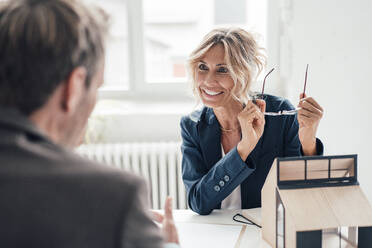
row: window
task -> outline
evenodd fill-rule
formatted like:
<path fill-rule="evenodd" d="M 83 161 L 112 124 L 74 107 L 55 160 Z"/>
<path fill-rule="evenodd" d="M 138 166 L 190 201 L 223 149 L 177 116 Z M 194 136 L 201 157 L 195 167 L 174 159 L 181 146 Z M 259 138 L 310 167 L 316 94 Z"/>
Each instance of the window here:
<path fill-rule="evenodd" d="M 354 247 L 358 247 L 358 228 L 356 227 L 337 227 L 339 228 L 323 229 L 322 232 L 322 247 L 332 247 L 343 248 Z"/>
<path fill-rule="evenodd" d="M 129 90 L 129 86 L 128 47 L 128 20 L 127 14 L 128 12 L 126 2 L 123 0 L 86 0 L 86 2 L 94 4 L 104 9 L 110 16 L 110 31 L 107 38 L 106 48 L 105 69 L 105 81 L 103 89 L 122 90 Z"/>
<path fill-rule="evenodd" d="M 340 156 L 321 156 L 303 157 L 281 158 L 277 160 L 278 184 L 279 188 L 284 187 L 299 188 L 317 186 L 317 187 L 324 186 L 330 186 L 353 185 L 357 183 L 356 159 L 356 155 L 342 155 Z"/>
<path fill-rule="evenodd" d="M 112 92 L 120 92 L 133 95 L 146 93 L 151 96 L 156 94 L 169 95 L 183 95 L 190 90 L 187 86 L 187 75 L 185 65 L 188 56 L 199 43 L 204 35 L 216 26 L 239 26 L 262 35 L 261 41 L 265 40 L 266 34 L 266 1 L 258 0 L 235 0 L 233 5 L 230 0 L 205 0 L 201 1 L 195 0 L 85 0 L 90 3 L 94 3 L 102 7 L 111 16 L 111 28 L 108 43 L 106 63 L 105 83 L 101 91 Z M 267 46 L 262 42 L 261 46 Z"/>
<path fill-rule="evenodd" d="M 206 31 L 210 29 L 213 25 L 213 0 L 203 0 L 205 1 L 191 0 L 184 1 L 176 0 L 143 0 L 144 20 L 145 62 L 145 76 L 146 83 L 182 83 L 186 82 L 186 77 L 185 62 L 189 53 L 197 46 Z"/>

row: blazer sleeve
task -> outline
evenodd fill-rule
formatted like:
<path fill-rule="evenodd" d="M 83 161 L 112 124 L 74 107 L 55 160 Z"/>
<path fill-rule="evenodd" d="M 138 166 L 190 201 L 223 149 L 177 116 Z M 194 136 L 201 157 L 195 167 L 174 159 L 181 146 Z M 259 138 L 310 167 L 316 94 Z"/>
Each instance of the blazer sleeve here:
<path fill-rule="evenodd" d="M 299 124 L 297 118 L 297 114 L 295 115 L 291 115 L 286 117 L 285 132 L 285 136 L 284 138 L 285 140 L 284 157 L 302 156 L 304 155 L 301 144 L 300 142 L 298 133 L 299 129 Z M 320 139 L 316 138 L 316 155 L 323 155 L 324 149 L 323 144 Z M 285 100 L 284 104 L 287 105 L 284 109 L 294 109 L 293 105 L 286 100 Z"/>
<path fill-rule="evenodd" d="M 213 209 L 218 208 L 220 203 L 255 170 L 256 166 L 252 158 L 248 157 L 246 161 L 243 161 L 237 151 L 236 147 L 230 151 L 209 169 L 203 157 L 195 125 L 188 124 L 192 121 L 186 117 L 181 118 L 181 129 L 182 143 L 181 147 L 182 155 L 182 176 L 186 188 L 189 206 L 194 211 L 202 215 L 206 215 L 212 212 Z"/>

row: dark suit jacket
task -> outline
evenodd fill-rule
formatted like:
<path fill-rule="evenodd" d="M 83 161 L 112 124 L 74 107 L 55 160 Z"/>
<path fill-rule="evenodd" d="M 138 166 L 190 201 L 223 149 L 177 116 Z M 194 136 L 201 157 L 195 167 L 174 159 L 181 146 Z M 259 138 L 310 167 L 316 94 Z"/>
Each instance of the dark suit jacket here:
<path fill-rule="evenodd" d="M 302 156 L 301 145 L 298 136 L 298 123 L 296 115 L 278 116 L 265 116 L 265 125 L 264 132 L 254 149 L 244 162 L 237 151 L 236 147 L 230 151 L 222 158 L 220 125 L 212 109 L 205 106 L 202 110 L 194 111 L 191 115 L 185 116 L 181 119 L 182 152 L 183 156 L 182 165 L 182 173 L 188 196 L 188 202 L 191 209 L 200 214 L 208 214 L 214 209 L 219 209 L 222 202 L 237 186 L 241 185 L 241 193 L 242 209 L 261 207 L 261 190 L 275 157 Z M 266 107 L 266 112 L 275 112 L 294 109 L 288 100 L 270 95 L 265 95 Z M 317 155 L 323 154 L 323 145 L 317 138 Z"/>
<path fill-rule="evenodd" d="M 141 247 L 162 247 L 162 241 L 158 228 L 150 219 L 144 209 L 148 206 L 145 186 L 143 181 L 137 177 L 123 171 L 89 161 L 56 145 L 46 137 L 24 117 L 15 111 L 0 109 L 0 247 L 57 248 L 78 248 Z"/>

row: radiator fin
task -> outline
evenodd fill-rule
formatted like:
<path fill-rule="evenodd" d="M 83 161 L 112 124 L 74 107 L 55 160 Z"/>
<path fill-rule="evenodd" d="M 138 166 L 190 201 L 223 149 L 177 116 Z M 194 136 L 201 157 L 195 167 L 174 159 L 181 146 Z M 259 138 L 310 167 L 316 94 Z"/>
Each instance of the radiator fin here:
<path fill-rule="evenodd" d="M 78 153 L 85 157 L 111 166 L 130 171 L 145 178 L 148 183 L 150 190 L 150 204 L 153 209 L 162 209 L 167 196 L 170 195 L 173 199 L 173 207 L 176 209 L 188 209 L 185 188 L 182 180 L 181 157 L 180 142 L 157 142 L 155 143 L 130 143 L 108 144 L 101 144 L 83 145 L 76 149 Z"/>

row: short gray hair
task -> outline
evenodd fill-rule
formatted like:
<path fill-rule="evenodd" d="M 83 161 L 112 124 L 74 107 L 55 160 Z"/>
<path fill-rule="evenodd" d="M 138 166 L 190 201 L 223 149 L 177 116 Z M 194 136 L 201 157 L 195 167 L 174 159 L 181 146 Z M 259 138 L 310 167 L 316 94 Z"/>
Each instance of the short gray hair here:
<path fill-rule="evenodd" d="M 105 38 L 107 30 L 107 16 L 100 10 L 86 6 L 77 0 L 9 0 L 0 4 L 0 105 L 15 108 L 27 115 L 43 106 L 49 97 L 59 85 L 66 80 L 75 67 L 84 66 L 87 71 L 86 85 L 89 87 L 91 79 L 95 74 L 100 61 L 104 58 L 105 46 Z"/>

